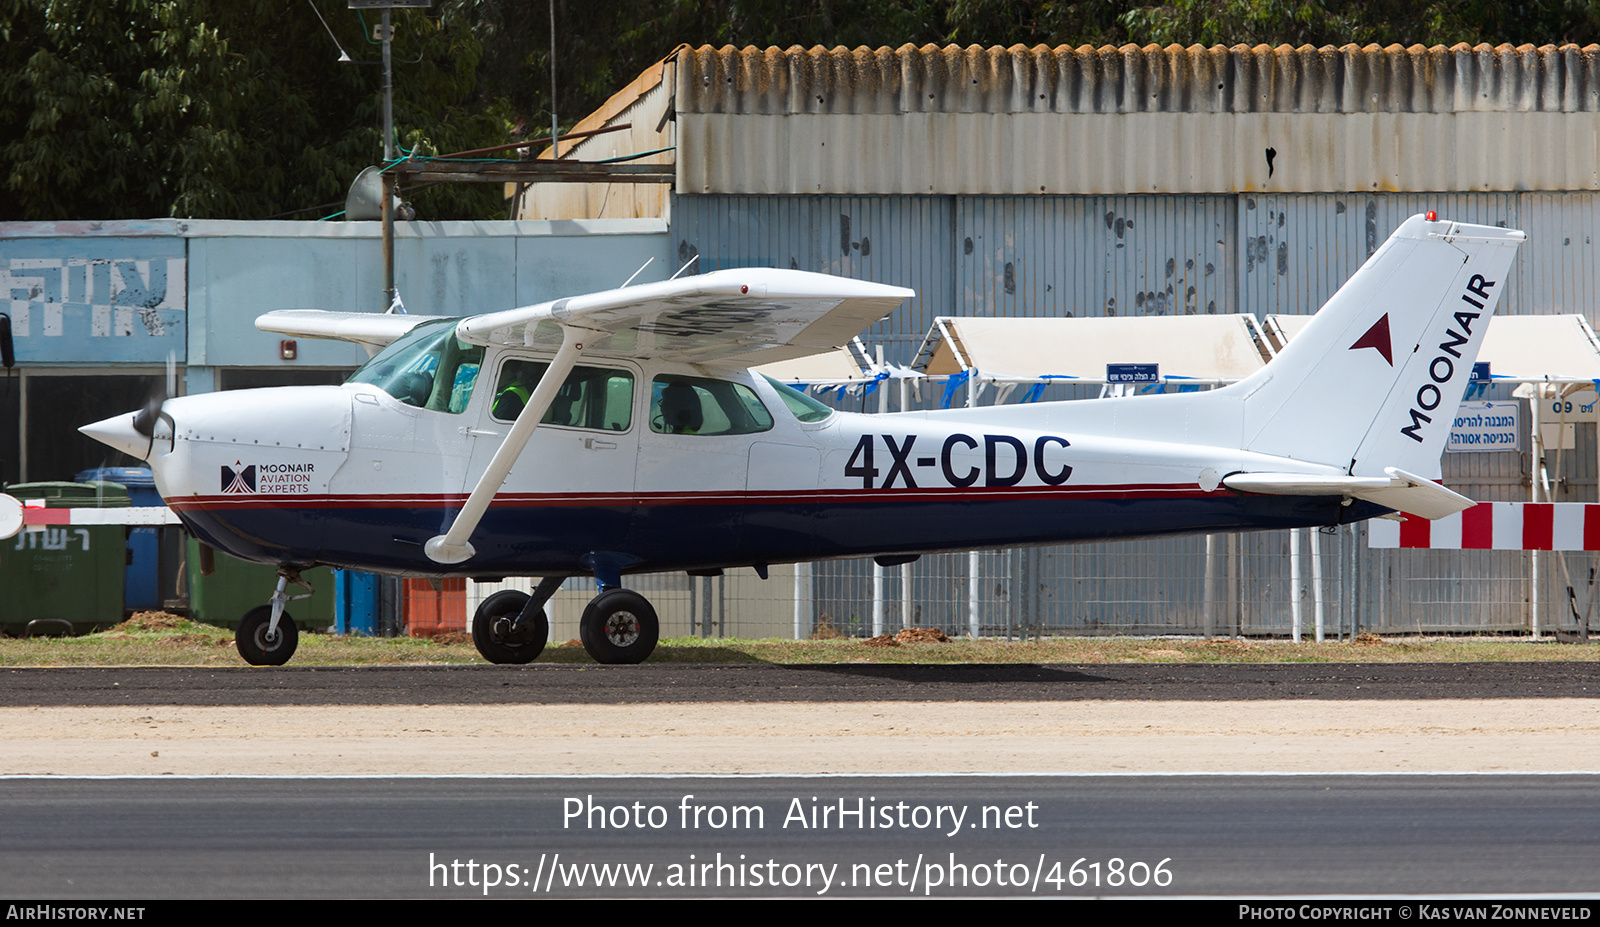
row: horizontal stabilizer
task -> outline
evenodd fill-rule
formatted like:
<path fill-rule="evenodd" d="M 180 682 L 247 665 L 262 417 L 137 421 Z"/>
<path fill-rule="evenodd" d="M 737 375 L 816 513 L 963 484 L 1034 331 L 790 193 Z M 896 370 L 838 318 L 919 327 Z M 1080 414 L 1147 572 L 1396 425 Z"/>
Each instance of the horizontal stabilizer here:
<path fill-rule="evenodd" d="M 273 311 L 256 318 L 257 330 L 305 338 L 347 341 L 361 345 L 370 356 L 406 334 L 417 325 L 441 317 L 431 316 L 298 309 Z"/>
<path fill-rule="evenodd" d="M 1295 473 L 1239 473 L 1224 477 L 1222 484 L 1232 490 L 1270 495 L 1339 495 L 1355 498 L 1430 520 L 1442 518 L 1475 505 L 1474 501 L 1431 481 L 1389 466 L 1384 477 L 1325 476 Z"/>

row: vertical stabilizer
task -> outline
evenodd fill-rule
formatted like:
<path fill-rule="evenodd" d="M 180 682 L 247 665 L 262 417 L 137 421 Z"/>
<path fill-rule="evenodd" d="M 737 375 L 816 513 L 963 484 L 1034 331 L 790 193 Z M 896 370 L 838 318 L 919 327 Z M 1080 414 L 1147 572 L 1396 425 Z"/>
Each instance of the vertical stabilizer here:
<path fill-rule="evenodd" d="M 1437 479 L 1441 456 L 1491 317 L 1506 287 L 1508 273 L 1524 232 L 1501 228 L 1413 218 L 1408 219 L 1349 280 L 1266 368 L 1232 388 L 1244 396 L 1244 447 L 1251 451 L 1333 465 L 1355 476 L 1380 475 L 1391 467 Z"/>

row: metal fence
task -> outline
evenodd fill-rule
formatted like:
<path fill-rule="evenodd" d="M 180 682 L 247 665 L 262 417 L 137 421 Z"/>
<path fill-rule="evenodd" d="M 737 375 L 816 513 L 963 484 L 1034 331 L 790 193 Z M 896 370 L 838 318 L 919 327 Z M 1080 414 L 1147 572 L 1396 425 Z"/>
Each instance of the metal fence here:
<path fill-rule="evenodd" d="M 704 268 L 757 265 L 801 267 L 913 286 L 920 295 L 864 336 L 904 364 L 936 315 L 1152 315 L 1230 312 L 1314 313 L 1406 216 L 1433 208 L 1454 219 L 1523 228 L 1530 233 L 1499 311 L 1505 314 L 1582 313 L 1595 322 L 1594 230 L 1600 219 L 1600 193 L 1420 193 L 1061 196 L 674 196 L 673 246 L 700 254 Z M 876 571 L 870 561 L 817 563 L 768 582 L 729 576 L 719 585 L 720 633 L 869 633 L 906 624 L 990 635 L 1033 633 L 1289 635 L 1297 607 L 1307 636 L 1314 634 L 1319 610 L 1324 634 L 1522 632 L 1572 625 L 1563 561 L 1584 603 L 1591 564 L 1589 555 L 1483 551 L 1370 550 L 1364 525 L 1332 531 L 1178 538 L 924 557 L 912 565 Z M 1535 472 L 1529 452 L 1445 454 L 1444 483 L 1478 501 L 1529 501 Z M 1575 448 L 1561 454 L 1550 502 L 1596 501 L 1595 426 L 1581 424 Z M 875 411 L 878 397 L 855 393 L 821 396 L 842 410 Z M 668 626 L 703 631 L 711 625 L 690 622 L 688 599 L 662 609 Z M 934 408 L 944 400 L 942 384 L 923 383 L 906 408 Z M 1084 399 L 1095 391 L 1051 385 L 1043 399 Z M 1511 399 L 1504 386 L 1481 398 Z"/>
<path fill-rule="evenodd" d="M 1551 633 L 1575 626 L 1567 584 L 1570 575 L 1580 612 L 1587 603 L 1595 560 L 1589 553 L 1369 549 L 1365 523 L 1342 528 L 1169 538 L 924 556 L 914 563 L 880 568 L 869 559 L 774 566 L 766 580 L 743 568 L 713 578 L 673 574 L 629 576 L 626 584 L 647 596 L 659 611 L 663 637 L 866 637 L 910 627 L 932 627 L 949 633 L 1008 638 L 1038 635 L 1152 635 L 1291 636 L 1297 611 L 1304 638 L 1348 639 L 1356 634 Z M 1534 476 L 1527 451 L 1445 454 L 1444 483 L 1480 501 L 1527 501 Z M 1596 502 L 1596 425 L 1581 422 L 1575 428 L 1576 446 L 1562 453 L 1552 478 L 1552 502 Z M 582 609 L 595 592 L 592 579 L 570 579 L 549 605 L 553 640 L 575 639 Z M 498 588 L 530 589 L 527 579 L 497 584 L 469 584 L 469 609 Z M 877 399 L 829 392 L 823 397 L 853 411 L 875 408 Z M 943 392 L 926 383 L 912 408 L 938 406 Z"/>

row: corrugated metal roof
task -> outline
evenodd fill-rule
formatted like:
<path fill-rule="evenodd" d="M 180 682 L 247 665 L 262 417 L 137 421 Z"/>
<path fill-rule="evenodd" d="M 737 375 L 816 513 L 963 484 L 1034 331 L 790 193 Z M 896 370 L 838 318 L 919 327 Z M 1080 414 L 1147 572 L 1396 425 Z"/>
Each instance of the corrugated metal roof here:
<path fill-rule="evenodd" d="M 1327 113 L 1600 112 L 1600 46 L 1464 45 L 1451 46 L 1235 47 L 980 47 L 934 46 L 867 49 L 703 47 L 681 51 L 676 109 L 683 113 L 756 114 L 1055 113 Z"/>

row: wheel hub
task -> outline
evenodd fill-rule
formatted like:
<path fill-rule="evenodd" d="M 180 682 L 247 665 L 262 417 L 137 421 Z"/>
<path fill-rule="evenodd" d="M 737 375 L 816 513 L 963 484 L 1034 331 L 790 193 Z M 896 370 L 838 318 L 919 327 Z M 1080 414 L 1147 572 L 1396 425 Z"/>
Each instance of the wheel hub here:
<path fill-rule="evenodd" d="M 502 616 L 494 620 L 492 624 L 492 635 L 496 641 L 506 645 L 516 646 L 529 643 L 532 629 L 531 623 L 518 622 L 516 616 Z"/>
<path fill-rule="evenodd" d="M 630 611 L 618 611 L 608 617 L 605 627 L 605 634 L 609 642 L 618 647 L 629 647 L 639 639 L 639 623 L 637 617 Z"/>

